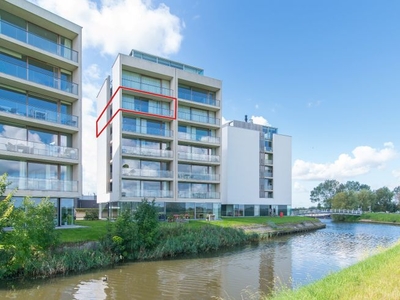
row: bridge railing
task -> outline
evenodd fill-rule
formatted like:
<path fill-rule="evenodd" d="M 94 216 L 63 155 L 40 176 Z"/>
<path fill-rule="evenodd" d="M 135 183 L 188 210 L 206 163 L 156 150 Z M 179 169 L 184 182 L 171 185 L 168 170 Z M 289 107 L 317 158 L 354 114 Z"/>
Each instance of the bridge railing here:
<path fill-rule="evenodd" d="M 312 215 L 333 214 L 337 214 L 356 215 L 360 215 L 364 212 L 360 209 L 314 209 L 312 210 L 303 210 L 293 211 L 293 215 L 303 216 L 308 215 Z"/>

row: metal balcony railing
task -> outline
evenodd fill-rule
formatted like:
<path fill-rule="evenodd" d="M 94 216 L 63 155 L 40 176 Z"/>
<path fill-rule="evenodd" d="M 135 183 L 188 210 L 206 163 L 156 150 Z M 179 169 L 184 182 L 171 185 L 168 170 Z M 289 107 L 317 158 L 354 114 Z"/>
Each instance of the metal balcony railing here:
<path fill-rule="evenodd" d="M 178 178 L 181 179 L 187 180 L 206 181 L 219 181 L 220 175 L 218 174 L 201 174 L 191 173 L 179 172 L 178 174 Z"/>
<path fill-rule="evenodd" d="M 182 152 L 178 152 L 178 158 L 180 159 L 197 161 L 214 162 L 218 162 L 220 161 L 220 157 L 217 155 L 198 154 L 194 153 Z"/>
<path fill-rule="evenodd" d="M 210 143 L 217 144 L 221 143 L 220 142 L 220 138 L 218 137 L 208 136 L 202 135 L 192 134 L 180 132 L 178 134 L 178 138 L 181 139 L 194 141 Z"/>
<path fill-rule="evenodd" d="M 170 150 L 164 150 L 148 148 L 138 147 L 126 146 L 122 146 L 122 153 L 125 154 L 156 157 L 171 158 L 173 157 L 173 152 Z"/>
<path fill-rule="evenodd" d="M 0 137 L 0 149 L 12 152 L 16 152 L 51 157 L 64 158 L 78 160 L 79 158 L 79 153 L 78 149 L 74 148 L 41 143 L 23 140 L 14 139 L 6 137 Z"/>
<path fill-rule="evenodd" d="M 219 125 L 220 125 L 220 119 L 211 117 L 194 114 L 181 111 L 178 112 L 178 117 L 179 119 L 192 121 L 206 124 Z"/>
<path fill-rule="evenodd" d="M 44 72 L 36 71 L 33 66 L 26 67 L 26 63 L 22 61 L 23 65 L 19 65 L 11 62 L 5 59 L 0 59 L 0 66 L 1 64 L 0 72 L 22 79 L 29 81 L 59 90 L 64 92 L 71 93 L 78 96 L 78 84 L 56 77 L 55 78 L 56 73 L 51 73 L 47 74 Z"/>
<path fill-rule="evenodd" d="M 163 178 L 171 178 L 173 177 L 173 173 L 172 171 L 160 170 L 142 169 L 138 169 L 126 168 L 122 167 L 122 175 L 124 176 L 143 177 Z"/>
<path fill-rule="evenodd" d="M 168 137 L 172 137 L 173 132 L 170 130 L 145 126 L 139 126 L 127 124 L 123 124 L 122 129 L 123 131 L 136 133 L 143 134 L 151 135 Z"/>
<path fill-rule="evenodd" d="M 66 59 L 70 60 L 74 62 L 78 62 L 78 52 L 70 48 L 65 46 L 46 39 L 42 37 L 29 32 L 21 28 L 7 22 L 3 20 L 0 20 L 0 33 L 28 44 Z"/>
<path fill-rule="evenodd" d="M 38 107 L 32 106 L 1 98 L 0 99 L 0 112 L 4 112 L 34 119 L 46 121 L 58 124 L 66 125 L 76 127 L 78 127 L 78 117 L 70 114 L 58 113 L 60 112 L 45 109 Z"/>
<path fill-rule="evenodd" d="M 173 196 L 173 192 L 168 190 L 139 190 L 135 191 L 123 191 L 121 194 L 122 197 L 139 197 L 158 198 L 172 198 Z"/>
<path fill-rule="evenodd" d="M 14 177 L 10 176 L 6 178 L 11 184 L 6 188 L 11 189 L 19 188 L 17 189 L 22 190 L 37 190 L 48 191 L 69 192 L 78 192 L 78 182 L 76 181 L 61 180 L 51 179 L 46 179 L 23 177 Z"/>
<path fill-rule="evenodd" d="M 125 87 L 144 91 L 156 94 L 158 94 L 172 97 L 173 95 L 173 90 L 171 89 L 160 86 L 154 85 L 149 84 L 124 78 L 122 78 L 122 85 Z"/>
<path fill-rule="evenodd" d="M 218 192 L 194 192 L 182 191 L 178 191 L 178 197 L 181 198 L 200 199 L 219 199 L 220 197 L 220 193 Z"/>
<path fill-rule="evenodd" d="M 133 102 L 134 101 L 123 100 L 122 103 L 122 107 L 126 109 L 147 113 L 159 115 L 163 116 L 172 117 L 173 115 L 173 110 L 168 109 L 153 105 L 147 104 L 149 105 L 138 105 Z"/>

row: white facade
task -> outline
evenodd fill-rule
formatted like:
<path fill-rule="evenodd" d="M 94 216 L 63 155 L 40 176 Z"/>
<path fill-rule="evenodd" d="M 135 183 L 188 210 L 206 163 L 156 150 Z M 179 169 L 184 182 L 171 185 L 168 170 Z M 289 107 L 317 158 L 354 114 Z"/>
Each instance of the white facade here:
<path fill-rule="evenodd" d="M 203 75 L 203 70 L 134 50 L 130 55 L 119 54 L 112 68 L 111 77 L 106 79 L 97 97 L 98 117 L 97 124 L 98 146 L 98 180 L 97 199 L 101 206 L 103 217 L 115 217 L 122 208 L 133 208 L 144 198 L 155 199 L 160 208 L 160 215 L 184 214 L 194 218 L 205 218 L 206 214 L 219 214 L 220 202 L 220 156 L 221 134 L 220 130 L 221 110 L 221 81 Z"/>
<path fill-rule="evenodd" d="M 2 0 L 0 10 L 0 174 L 7 173 L 11 184 L 6 192 L 18 188 L 15 197 L 17 204 L 27 195 L 38 201 L 47 196 L 57 206 L 58 212 L 57 223 L 61 225 L 72 221 L 74 199 L 82 195 L 81 140 L 81 64 L 82 58 L 81 27 L 24 0 Z"/>
<path fill-rule="evenodd" d="M 291 137 L 278 134 L 276 128 L 268 127 L 240 121 L 233 121 L 222 126 L 222 175 L 222 215 L 245 215 L 246 207 L 248 210 L 247 215 L 254 215 L 277 214 L 282 212 L 286 215 L 290 209 L 292 200 L 291 191 Z"/>

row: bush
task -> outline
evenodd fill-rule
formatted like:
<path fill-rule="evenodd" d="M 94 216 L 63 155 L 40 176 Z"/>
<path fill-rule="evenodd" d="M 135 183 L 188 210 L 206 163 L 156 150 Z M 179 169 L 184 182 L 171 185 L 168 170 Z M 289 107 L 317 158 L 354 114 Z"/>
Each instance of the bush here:
<path fill-rule="evenodd" d="M 99 218 L 99 210 L 96 208 L 92 209 L 89 208 L 85 209 L 84 210 L 85 214 L 84 219 L 89 221 L 98 220 Z"/>

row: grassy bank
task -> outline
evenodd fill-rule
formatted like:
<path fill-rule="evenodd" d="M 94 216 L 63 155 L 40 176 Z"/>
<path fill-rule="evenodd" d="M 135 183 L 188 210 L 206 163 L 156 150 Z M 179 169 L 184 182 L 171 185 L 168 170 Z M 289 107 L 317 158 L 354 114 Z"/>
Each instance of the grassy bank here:
<path fill-rule="evenodd" d="M 368 258 L 364 261 L 345 269 L 337 273 L 331 274 L 323 279 L 294 291 L 283 291 L 273 298 L 267 298 L 265 299 L 282 300 L 287 299 L 294 300 L 298 299 L 317 300 L 327 300 L 350 299 L 354 300 L 375 299 L 399 299 L 400 291 L 399 279 L 400 277 L 400 244 L 397 245 L 374 256 Z"/>
<path fill-rule="evenodd" d="M 342 215 L 332 215 L 332 219 L 333 221 L 344 222 L 373 222 L 377 223 L 394 224 L 400 225 L 400 214 L 398 213 L 385 213 L 379 212 L 377 213 L 364 213 L 360 216 Z"/>
<path fill-rule="evenodd" d="M 260 225 L 280 225 L 301 223 L 307 221 L 315 221 L 314 218 L 292 216 L 283 218 L 277 217 L 232 217 L 222 218 L 222 220 L 208 222 L 204 220 L 191 220 L 188 222 L 181 224 L 188 228 L 199 228 L 210 225 L 219 227 L 232 228 L 242 228 Z M 76 221 L 76 225 L 86 226 L 82 228 L 73 228 L 61 230 L 61 243 L 77 243 L 89 241 L 98 241 L 107 234 L 107 226 L 112 226 L 112 223 L 102 220 L 98 220 L 96 221 Z M 161 224 L 161 228 L 170 226 L 171 223 L 166 222 Z"/>

